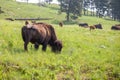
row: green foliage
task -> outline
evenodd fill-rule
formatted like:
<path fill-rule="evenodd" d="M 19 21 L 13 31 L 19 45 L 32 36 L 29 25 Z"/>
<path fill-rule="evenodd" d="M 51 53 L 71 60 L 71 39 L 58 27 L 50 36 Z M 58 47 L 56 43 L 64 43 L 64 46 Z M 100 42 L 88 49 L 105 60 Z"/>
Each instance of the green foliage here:
<path fill-rule="evenodd" d="M 69 21 L 70 19 L 70 14 L 74 15 L 75 16 L 80 16 L 82 11 L 82 0 L 58 0 L 60 3 L 60 8 L 61 12 L 65 12 L 66 14 L 66 20 Z"/>
<path fill-rule="evenodd" d="M 95 30 L 91 31 L 90 32 L 88 28 L 82 28 L 80 27 L 76 24 L 70 24 L 66 22 L 68 24 L 65 24 L 62 28 L 57 25 L 56 26 L 57 21 L 64 20 L 64 18 L 59 16 L 64 16 L 64 14 L 57 16 L 53 14 L 53 15 L 57 17 L 53 20 L 47 21 L 43 21 L 52 24 L 55 29 L 58 39 L 62 40 L 63 44 L 63 49 L 61 53 L 62 54 L 56 54 L 51 52 L 49 46 L 47 47 L 47 51 L 45 52 L 41 51 L 41 45 L 40 48 L 36 51 L 31 43 L 29 43 L 28 48 L 29 52 L 25 52 L 23 48 L 23 42 L 21 36 L 21 28 L 24 24 L 24 22 L 22 21 L 8 21 L 1 19 L 0 22 L 0 80 L 119 80 L 120 78 L 120 44 L 119 39 L 120 41 L 119 31 L 114 31 L 110 30 L 111 26 L 115 24 L 119 24 L 119 22 L 111 21 L 106 20 L 94 17 L 90 17 L 84 16 L 80 17 L 78 23 L 81 22 L 86 22 L 91 25 L 95 24 L 100 23 L 103 25 L 103 30 Z M 46 12 L 46 9 L 43 11 Z M 50 13 L 54 13 L 54 9 L 53 12 Z M 45 16 L 48 17 L 49 15 Z M 47 10 L 49 10 L 48 7 Z M 45 14 L 47 13 L 42 13 Z"/>
<path fill-rule="evenodd" d="M 114 20 L 119 20 L 120 22 L 120 7 L 119 9 L 120 5 L 119 6 L 120 2 L 119 0 L 111 0 L 110 5 L 112 6 L 110 6 L 112 10 L 112 15 Z"/>

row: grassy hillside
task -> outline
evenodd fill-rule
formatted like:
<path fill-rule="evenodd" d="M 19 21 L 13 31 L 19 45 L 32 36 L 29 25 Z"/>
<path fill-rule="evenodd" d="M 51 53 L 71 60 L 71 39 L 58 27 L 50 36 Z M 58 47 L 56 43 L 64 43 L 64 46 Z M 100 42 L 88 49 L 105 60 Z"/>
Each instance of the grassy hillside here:
<path fill-rule="evenodd" d="M 4 4 L 4 0 L 0 0 L 0 4 L 13 7 L 20 6 L 22 7 L 22 11 L 18 12 L 17 13 L 16 8 L 7 8 L 12 9 L 13 12 L 16 11 L 14 18 L 17 17 L 21 16 L 26 17 L 37 17 L 39 16 L 38 11 L 37 13 L 39 7 L 41 9 L 39 10 L 44 10 L 40 15 L 40 16 L 45 17 L 54 17 L 54 19 L 49 21 L 44 21 L 44 22 L 52 24 L 55 29 L 58 39 L 62 40 L 63 44 L 63 49 L 61 53 L 62 54 L 56 54 L 51 52 L 49 46 L 47 47 L 47 51 L 43 52 L 40 46 L 39 50 L 35 51 L 31 43 L 29 43 L 28 48 L 29 52 L 25 52 L 23 48 L 23 42 L 21 36 L 21 28 L 24 24 L 24 22 L 22 21 L 8 21 L 4 20 L 4 17 L 10 17 L 10 15 L 5 14 L 10 11 L 5 10 L 4 8 L 5 12 L 4 14 L 0 15 L 1 16 L 0 23 L 0 80 L 119 80 L 120 78 L 120 31 L 113 31 L 110 29 L 111 25 L 118 24 L 119 22 L 105 20 L 94 17 L 83 16 L 79 18 L 79 22 L 86 22 L 92 25 L 96 23 L 100 23 L 102 24 L 104 29 L 102 30 L 95 30 L 91 31 L 90 32 L 88 28 L 82 28 L 77 26 L 79 25 L 75 24 L 67 24 L 63 26 L 65 27 L 60 27 L 56 24 L 55 23 L 56 20 L 61 21 L 59 20 L 64 20 L 64 14 L 60 15 L 57 15 L 56 7 L 55 7 L 51 5 L 52 8 L 46 7 L 40 7 L 31 4 L 29 5 L 21 3 L 11 2 L 7 1 Z M 35 9 L 36 13 L 30 12 L 31 16 L 27 15 L 29 14 L 27 10 L 28 6 L 31 10 L 31 8 Z M 49 14 L 50 11 L 53 15 Z M 6 8 L 8 7 L 3 7 Z"/>
<path fill-rule="evenodd" d="M 15 18 L 52 18 L 52 22 L 57 22 L 59 19 L 60 21 L 62 20 L 66 17 L 65 16 L 64 14 L 59 15 L 61 14 L 58 14 L 58 10 L 59 6 L 55 5 L 47 5 L 47 4 L 44 6 L 39 6 L 36 4 L 30 4 L 17 2 L 8 0 L 0 0 L 0 5 L 3 12 L 4 10 L 4 13 L 0 14 L 0 19 L 7 18 L 9 17 L 14 19 Z"/>

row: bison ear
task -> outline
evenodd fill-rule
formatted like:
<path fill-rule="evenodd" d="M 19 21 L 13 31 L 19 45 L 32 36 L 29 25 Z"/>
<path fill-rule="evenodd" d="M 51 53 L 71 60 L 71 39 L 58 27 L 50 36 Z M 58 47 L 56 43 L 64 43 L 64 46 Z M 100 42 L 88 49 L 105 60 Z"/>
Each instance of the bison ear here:
<path fill-rule="evenodd" d="M 30 23 L 27 21 L 25 21 L 25 25 L 28 25 Z"/>

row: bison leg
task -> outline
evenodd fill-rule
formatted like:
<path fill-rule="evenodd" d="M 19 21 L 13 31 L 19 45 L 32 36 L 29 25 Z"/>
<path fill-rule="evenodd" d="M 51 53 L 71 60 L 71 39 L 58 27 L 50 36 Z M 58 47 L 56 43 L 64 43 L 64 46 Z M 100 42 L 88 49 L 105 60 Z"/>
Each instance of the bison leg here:
<path fill-rule="evenodd" d="M 45 43 L 42 47 L 42 50 L 45 51 L 46 51 L 47 45 Z"/>
<path fill-rule="evenodd" d="M 39 44 L 37 43 L 35 43 L 34 46 L 35 49 L 38 49 L 39 48 Z"/>
<path fill-rule="evenodd" d="M 25 42 L 24 44 L 24 48 L 27 52 L 28 50 L 27 48 L 28 42 Z"/>

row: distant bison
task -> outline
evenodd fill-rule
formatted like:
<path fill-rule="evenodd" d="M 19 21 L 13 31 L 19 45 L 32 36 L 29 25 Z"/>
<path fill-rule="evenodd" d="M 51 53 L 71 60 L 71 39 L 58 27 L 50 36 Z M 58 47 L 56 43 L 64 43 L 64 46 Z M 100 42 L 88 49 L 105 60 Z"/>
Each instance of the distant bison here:
<path fill-rule="evenodd" d="M 93 25 L 97 28 L 95 29 L 103 29 L 101 24 L 100 24 Z"/>
<path fill-rule="evenodd" d="M 93 24 L 93 26 L 89 26 L 90 30 L 90 31 L 95 29 L 96 28 Z"/>
<path fill-rule="evenodd" d="M 61 52 L 62 48 L 62 42 L 58 40 L 57 41 L 57 36 L 56 36 L 54 28 L 50 25 L 45 23 L 35 23 L 31 25 L 32 24 L 28 24 L 30 23 L 26 21 L 25 24 L 25 26 L 23 26 L 21 31 L 23 40 L 24 42 L 24 48 L 26 51 L 27 49 L 28 51 L 27 46 L 30 41 L 33 45 L 34 43 L 34 48 L 37 49 L 38 49 L 40 44 L 42 45 L 42 50 L 45 51 L 46 51 L 46 50 L 48 43 L 51 47 L 51 50 L 54 52 Z"/>
<path fill-rule="evenodd" d="M 79 23 L 79 26 L 86 28 L 88 27 L 88 23 Z"/>
<path fill-rule="evenodd" d="M 61 22 L 59 22 L 59 26 L 62 27 L 63 27 L 63 23 Z"/>
<path fill-rule="evenodd" d="M 116 26 L 112 26 L 111 29 L 114 30 L 120 30 L 120 26 L 118 25 L 119 26 L 114 25 Z"/>

